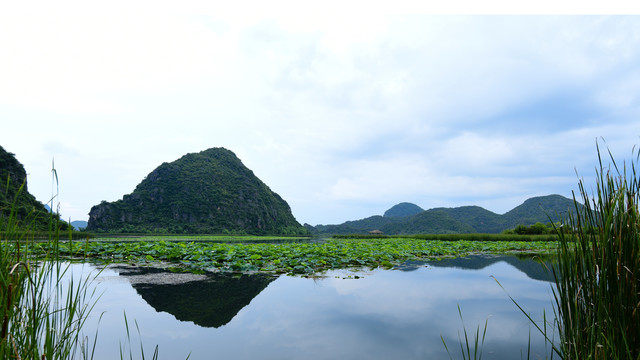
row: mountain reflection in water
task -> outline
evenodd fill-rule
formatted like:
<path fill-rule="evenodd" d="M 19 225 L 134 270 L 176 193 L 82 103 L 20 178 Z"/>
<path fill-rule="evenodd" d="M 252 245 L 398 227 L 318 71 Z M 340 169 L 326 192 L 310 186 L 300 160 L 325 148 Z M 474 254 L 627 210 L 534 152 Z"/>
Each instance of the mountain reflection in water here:
<path fill-rule="evenodd" d="M 242 308 L 248 304 L 277 277 L 263 274 L 230 274 L 216 273 L 197 276 L 187 273 L 173 273 L 165 270 L 143 267 L 114 267 L 121 277 L 127 278 L 131 282 L 132 286 L 143 299 L 158 312 L 166 312 L 172 314 L 179 321 L 190 321 L 199 326 L 217 328 L 230 322 Z"/>
<path fill-rule="evenodd" d="M 554 281 L 553 275 L 550 270 L 553 264 L 551 255 L 538 255 L 526 254 L 522 255 L 505 256 L 503 255 L 476 255 L 460 258 L 448 258 L 432 261 L 408 261 L 394 269 L 405 271 L 412 271 L 424 266 L 430 266 L 448 268 L 454 268 L 472 270 L 479 270 L 500 262 L 505 262 L 527 275 L 530 279 L 550 282 Z"/>
<path fill-rule="evenodd" d="M 118 350 L 127 334 L 122 312 L 139 326 L 139 338 L 133 337 L 131 344 L 135 358 L 139 358 L 140 343 L 144 343 L 145 353 L 152 353 L 155 345 L 159 345 L 160 359 L 226 359 L 300 359 L 313 360 L 336 359 L 440 359 L 449 357 L 442 343 L 443 338 L 456 359 L 460 333 L 463 329 L 458 307 L 462 312 L 467 331 L 474 331 L 488 320 L 487 334 L 482 357 L 488 360 L 508 360 L 525 356 L 530 342 L 532 358 L 547 358 L 550 354 L 542 338 L 511 301 L 505 290 L 535 319 L 541 321 L 545 314 L 552 314 L 551 282 L 541 279 L 546 271 L 536 260 L 489 256 L 472 256 L 468 258 L 436 261 L 427 263 L 409 262 L 393 270 L 331 270 L 314 279 L 295 276 L 244 275 L 171 273 L 165 270 L 110 265 L 97 277 L 98 293 L 103 293 L 85 327 L 89 339 L 98 328 L 98 341 L 94 360 L 118 358 Z M 91 264 L 72 264 L 72 273 L 85 275 L 97 269 Z M 496 284 L 495 277 L 505 289 Z"/>

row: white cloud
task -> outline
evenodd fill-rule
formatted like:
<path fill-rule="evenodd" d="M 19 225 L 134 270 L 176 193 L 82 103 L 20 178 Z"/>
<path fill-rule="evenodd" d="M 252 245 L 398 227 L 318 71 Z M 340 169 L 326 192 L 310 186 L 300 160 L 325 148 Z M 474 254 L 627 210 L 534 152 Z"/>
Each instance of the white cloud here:
<path fill-rule="evenodd" d="M 174 160 L 187 153 L 221 145 L 235 152 L 264 182 L 286 199 L 300 222 L 333 223 L 379 214 L 399 201 L 412 201 L 423 207 L 479 204 L 497 212 L 509 210 L 527 197 L 552 193 L 568 194 L 574 179 L 574 166 L 583 173 L 593 170 L 596 137 L 603 136 L 616 152 L 626 157 L 640 134 L 638 93 L 640 66 L 640 21 L 638 17 L 555 17 L 341 16 L 323 12 L 291 16 L 256 10 L 255 15 L 233 12 L 217 16 L 123 16 L 119 14 L 84 16 L 4 16 L 0 22 L 0 48 L 6 49 L 0 57 L 0 143 L 28 167 L 30 188 L 41 199 L 49 196 L 51 157 L 64 181 L 63 215 L 82 219 L 93 204 L 122 197 L 160 163 Z"/>
<path fill-rule="evenodd" d="M 233 48 L 199 24 L 172 17 L 118 17 L 43 16 L 22 18 L 3 19 L 1 29 L 4 36 L 0 37 L 0 44 L 11 56 L 0 57 L 0 65 L 3 70 L 3 84 L 1 88 L 3 103 L 32 107 L 42 107 L 69 113 L 86 113 L 125 112 L 133 110 L 122 99 L 144 93 L 146 97 L 196 84 L 203 78 L 213 79 L 224 76 L 229 54 L 234 52 Z"/>

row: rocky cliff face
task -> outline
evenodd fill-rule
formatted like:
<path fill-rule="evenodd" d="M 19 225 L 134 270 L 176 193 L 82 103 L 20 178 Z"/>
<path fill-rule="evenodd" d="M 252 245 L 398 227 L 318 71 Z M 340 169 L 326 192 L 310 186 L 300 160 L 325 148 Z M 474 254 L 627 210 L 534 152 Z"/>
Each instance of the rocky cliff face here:
<path fill-rule="evenodd" d="M 223 148 L 213 148 L 198 153 L 188 154 L 171 163 L 164 163 L 151 172 L 136 188 L 131 194 L 124 195 L 122 200 L 110 203 L 104 202 L 91 208 L 87 231 L 123 232 L 198 233 L 294 234 L 307 233 L 305 229 L 295 220 L 287 203 L 277 194 L 273 192 L 247 168 L 240 161 L 233 152 Z"/>

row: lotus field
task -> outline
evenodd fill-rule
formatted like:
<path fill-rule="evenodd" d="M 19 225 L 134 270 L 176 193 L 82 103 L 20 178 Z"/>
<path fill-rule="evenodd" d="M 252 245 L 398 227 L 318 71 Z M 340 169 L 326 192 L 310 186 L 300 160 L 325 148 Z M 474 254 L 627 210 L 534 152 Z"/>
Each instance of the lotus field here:
<path fill-rule="evenodd" d="M 330 239 L 323 241 L 303 241 L 283 243 L 238 243 L 167 241 L 71 241 L 58 243 L 58 251 L 64 258 L 90 260 L 101 262 L 126 262 L 138 265 L 164 265 L 175 271 L 205 272 L 209 271 L 250 272 L 265 272 L 295 274 L 311 274 L 331 269 L 360 267 L 375 268 L 380 267 L 389 268 L 408 260 L 431 260 L 446 257 L 457 257 L 473 254 L 501 254 L 519 252 L 542 254 L 554 253 L 557 248 L 557 242 L 551 241 L 470 241 L 466 240 L 452 241 L 430 240 L 407 238 L 384 238 L 382 239 Z M 36 256 L 53 251 L 48 243 L 33 243 L 30 251 Z"/>

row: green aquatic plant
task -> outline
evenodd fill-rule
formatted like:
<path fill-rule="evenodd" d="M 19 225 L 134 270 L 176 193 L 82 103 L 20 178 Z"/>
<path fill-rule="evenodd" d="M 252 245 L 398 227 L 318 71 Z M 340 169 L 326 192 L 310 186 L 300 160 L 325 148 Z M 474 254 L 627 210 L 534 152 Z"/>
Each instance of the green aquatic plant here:
<path fill-rule="evenodd" d="M 37 213 L 17 218 L 13 205 L 7 209 L 3 209 L 3 220 L 0 225 L 1 230 L 0 245 L 0 319 L 1 323 L 0 346 L 0 359 L 72 359 L 78 356 L 90 357 L 87 352 L 88 346 L 81 330 L 87 317 L 95 303 L 95 293 L 91 286 L 92 279 L 85 277 L 76 280 L 72 274 L 67 274 L 69 268 L 59 262 L 59 247 L 60 225 L 57 216 L 51 216 L 50 229 L 49 251 L 37 259 L 31 256 L 31 249 L 35 243 L 31 235 L 30 227 Z M 15 194 L 15 205 L 24 190 L 24 183 Z M 69 282 L 63 282 L 63 278 L 68 278 Z"/>
<path fill-rule="evenodd" d="M 533 320 L 519 304 L 510 296 L 513 302 L 544 337 L 546 343 L 551 345 L 553 355 L 569 360 L 598 359 L 639 360 L 640 354 L 640 175 L 637 171 L 637 165 L 640 158 L 640 149 L 635 154 L 635 160 L 628 169 L 626 163 L 620 168 L 609 151 L 610 165 L 604 165 L 599 147 L 597 145 L 598 163 L 595 192 L 591 193 L 586 188 L 583 180 L 578 180 L 579 195 L 574 194 L 575 213 L 571 213 L 555 230 L 558 234 L 557 262 L 550 268 L 554 278 L 553 296 L 555 317 L 552 323 L 548 323 L 546 317 L 541 324 Z"/>
<path fill-rule="evenodd" d="M 610 152 L 611 165 L 605 167 L 598 147 L 599 168 L 596 173 L 596 188 L 593 194 L 588 192 L 583 181 L 579 181 L 579 197 L 586 206 L 574 216 L 570 216 L 566 225 L 557 229 L 559 234 L 558 265 L 554 272 L 556 287 L 554 295 L 559 321 L 558 329 L 560 337 L 559 345 L 563 359 L 640 359 L 640 175 L 637 171 L 637 164 L 640 157 L 640 149 L 635 154 L 635 160 L 628 169 L 626 163 L 620 169 Z M 573 198 L 577 204 L 576 194 Z"/>
<path fill-rule="evenodd" d="M 548 253 L 555 251 L 556 243 L 547 241 L 538 242 L 504 241 L 447 241 L 401 238 L 386 238 L 384 239 L 331 239 L 322 242 L 306 241 L 279 243 L 241 243 L 145 241 L 104 242 L 100 241 L 68 242 L 58 244 L 60 253 L 70 259 L 78 257 L 103 262 L 126 262 L 139 265 L 160 263 L 169 264 L 172 269 L 197 272 L 212 271 L 252 272 L 256 271 L 295 274 L 310 274 L 331 269 L 362 267 L 372 268 L 383 267 L 388 268 L 402 263 L 408 260 L 432 260 L 447 257 L 458 257 L 473 254 L 500 254 L 516 252 Z M 51 251 L 51 244 L 40 243 L 30 249 L 36 255 Z"/>
<path fill-rule="evenodd" d="M 80 257 L 109 262 L 126 262 L 142 265 L 161 262 L 170 264 L 171 268 L 197 272 L 213 271 L 251 272 L 256 271 L 295 274 L 309 274 L 331 269 L 361 267 L 375 268 L 380 267 L 388 268 L 409 260 L 431 260 L 446 257 L 456 257 L 482 253 L 498 254 L 516 252 L 548 253 L 556 250 L 556 242 L 480 241 L 447 241 L 401 238 L 385 238 L 383 239 L 332 239 L 322 242 L 252 243 L 185 242 L 147 241 L 103 242 L 99 241 L 67 242 L 58 244 L 60 253 L 68 258 Z M 30 250 L 33 252 L 43 254 L 51 251 L 51 244 L 39 243 Z"/>
<path fill-rule="evenodd" d="M 265 235 L 261 236 L 251 235 L 202 235 L 198 234 L 188 235 L 152 235 L 144 234 L 123 236 L 119 234 L 101 234 L 94 237 L 89 237 L 91 241 L 118 242 L 124 242 L 128 241 L 132 242 L 151 241 L 186 242 L 210 242 L 233 243 L 239 243 L 290 242 L 310 240 L 311 236 L 269 236 Z M 87 238 L 87 234 L 84 232 L 84 238 Z"/>
<path fill-rule="evenodd" d="M 557 234 L 519 234 L 506 232 L 501 234 L 483 233 L 467 233 L 445 234 L 425 234 L 403 235 L 369 235 L 361 234 L 339 235 L 334 235 L 331 237 L 338 239 L 365 239 L 388 238 L 404 238 L 430 240 L 455 241 L 463 240 L 472 241 L 533 241 L 537 242 L 542 241 L 547 241 L 556 242 L 558 239 Z"/>
<path fill-rule="evenodd" d="M 130 322 L 127 316 L 125 311 L 123 314 L 126 333 L 126 340 L 123 344 L 121 341 L 119 348 L 119 356 L 121 360 L 127 359 L 127 354 L 129 360 L 134 360 L 134 352 L 131 339 Z M 147 358 L 142 340 L 140 328 L 138 322 L 134 318 L 134 322 L 139 341 L 139 345 L 140 359 L 143 360 L 147 359 Z M 153 349 L 153 353 L 151 359 L 156 360 L 159 358 L 159 346 L 156 344 Z M 188 354 L 185 360 L 187 360 L 190 358 L 191 354 Z"/>
<path fill-rule="evenodd" d="M 511 300 L 543 336 L 551 357 L 574 360 L 591 359 L 639 360 L 640 355 L 640 174 L 637 167 L 640 160 L 640 149 L 634 151 L 635 159 L 628 168 L 626 162 L 620 168 L 609 150 L 610 165 L 605 166 L 599 147 L 596 143 L 599 166 L 596 170 L 595 192 L 589 192 L 581 178 L 578 183 L 579 195 L 573 194 L 575 212 L 570 212 L 560 225 L 554 224 L 554 229 L 558 235 L 557 260 L 549 269 L 553 275 L 554 320 L 549 322 L 545 314 L 541 323 L 535 320 L 509 295 Z M 465 342 L 459 339 L 464 358 L 468 358 L 471 353 L 465 329 Z M 481 352 L 476 340 L 472 349 Z M 527 359 L 532 355 L 527 350 Z"/>
<path fill-rule="evenodd" d="M 475 333 L 472 341 L 470 340 L 469 335 L 465 327 L 461 309 L 458 304 L 458 312 L 463 326 L 464 342 L 459 332 L 458 337 L 462 359 L 467 360 L 481 360 L 485 341 L 488 323 L 488 318 L 485 322 L 482 334 L 480 334 L 480 326 L 478 326 Z M 453 360 L 453 357 L 449 350 L 445 340 L 441 334 L 442 342 L 451 360 Z"/>

